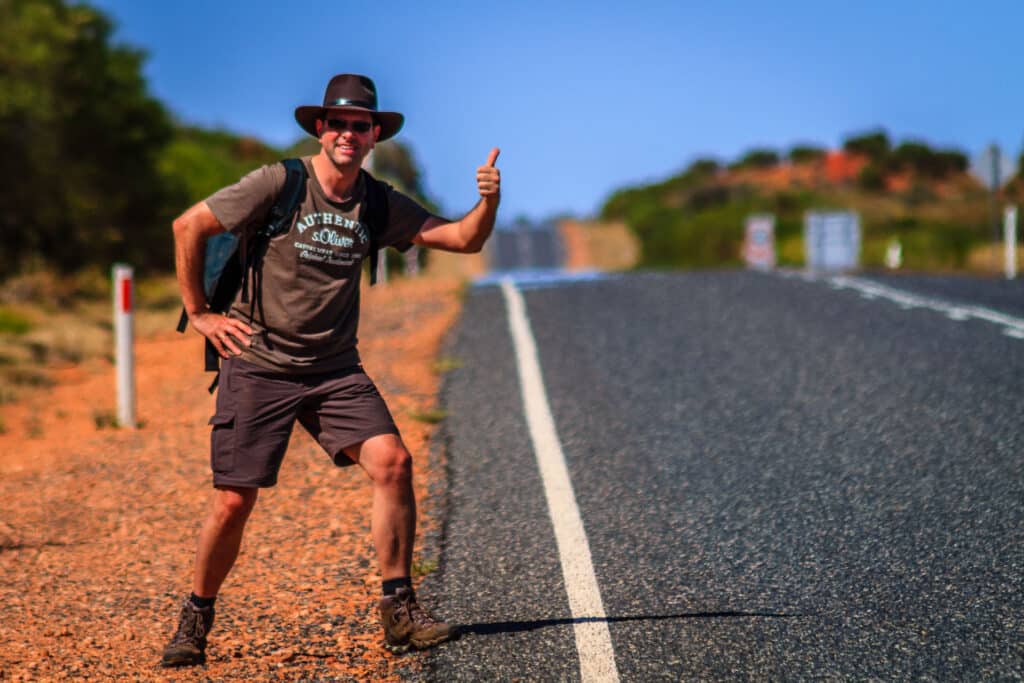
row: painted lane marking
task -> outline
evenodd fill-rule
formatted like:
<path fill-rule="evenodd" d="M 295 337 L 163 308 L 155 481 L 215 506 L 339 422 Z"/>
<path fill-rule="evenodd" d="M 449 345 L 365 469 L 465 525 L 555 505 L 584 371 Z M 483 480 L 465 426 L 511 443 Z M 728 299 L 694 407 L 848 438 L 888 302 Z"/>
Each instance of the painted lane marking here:
<path fill-rule="evenodd" d="M 886 299 L 896 304 L 903 310 L 921 308 L 936 311 L 955 321 L 966 321 L 972 319 L 982 320 L 1002 327 L 1003 334 L 1014 339 L 1024 339 L 1024 318 L 1015 317 L 986 307 L 952 303 L 947 301 L 910 292 L 856 277 L 844 276 L 821 277 L 809 274 L 796 274 L 785 271 L 778 271 L 781 276 L 789 278 L 796 277 L 807 282 L 826 282 L 833 290 L 850 289 L 858 292 L 863 299 Z"/>
<path fill-rule="evenodd" d="M 955 304 L 939 299 L 916 294 L 859 278 L 843 276 L 836 276 L 829 279 L 833 287 L 853 289 L 864 295 L 887 299 L 894 302 L 905 310 L 922 308 L 942 313 L 952 320 L 963 321 L 973 318 L 986 321 L 1003 327 L 1003 334 L 1015 338 L 1024 338 L 1024 319 L 1008 315 L 985 307 Z"/>
<path fill-rule="evenodd" d="M 508 313 L 509 324 L 514 345 L 525 413 L 544 488 L 561 562 L 562 571 L 574 624 L 576 646 L 580 662 L 581 679 L 584 683 L 617 682 L 619 678 L 605 612 L 592 562 L 591 554 L 563 452 L 548 402 L 535 344 L 522 295 L 510 278 L 501 283 Z"/>

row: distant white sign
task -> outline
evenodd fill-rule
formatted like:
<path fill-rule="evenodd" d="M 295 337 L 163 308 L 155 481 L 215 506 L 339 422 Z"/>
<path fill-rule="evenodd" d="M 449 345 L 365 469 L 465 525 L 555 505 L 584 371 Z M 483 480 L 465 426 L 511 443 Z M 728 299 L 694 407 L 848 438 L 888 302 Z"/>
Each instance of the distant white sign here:
<path fill-rule="evenodd" d="M 856 212 L 820 212 L 812 211 L 805 214 L 804 236 L 806 263 L 809 269 L 821 271 L 836 271 L 855 269 L 859 263 L 861 240 L 859 217 Z"/>
<path fill-rule="evenodd" d="M 747 217 L 745 227 L 745 237 L 743 247 L 743 258 L 748 267 L 763 269 L 770 269 L 776 266 L 776 252 L 774 234 L 775 216 L 771 214 L 756 214 Z"/>
<path fill-rule="evenodd" d="M 991 145 L 973 160 L 969 171 L 976 177 L 990 190 L 995 190 L 1002 186 L 1012 179 L 1017 171 L 1016 165 L 1012 157 L 1002 153 L 998 145 Z"/>

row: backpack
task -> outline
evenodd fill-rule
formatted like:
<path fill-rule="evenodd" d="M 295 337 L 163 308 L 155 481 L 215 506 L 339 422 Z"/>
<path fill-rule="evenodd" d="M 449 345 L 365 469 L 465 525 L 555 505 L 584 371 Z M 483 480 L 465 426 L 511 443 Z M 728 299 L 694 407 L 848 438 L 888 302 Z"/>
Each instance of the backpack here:
<path fill-rule="evenodd" d="M 243 302 L 248 302 L 248 278 L 251 272 L 254 278 L 254 293 L 250 320 L 255 315 L 256 308 L 261 308 L 260 295 L 262 259 L 271 238 L 289 231 L 293 217 L 305 195 L 307 172 L 301 159 L 289 158 L 281 162 L 286 171 L 285 183 L 268 215 L 266 223 L 249 240 L 241 239 L 227 231 L 207 239 L 204 263 L 204 288 L 210 311 L 226 314 L 241 289 Z M 386 228 L 389 215 L 387 184 L 377 180 L 365 170 L 360 170 L 365 182 L 366 192 L 361 220 L 369 227 L 369 246 L 370 284 L 375 286 L 377 279 L 379 243 L 378 236 Z M 220 356 L 210 340 L 205 339 L 205 370 L 217 372 L 208 391 L 213 392 L 218 385 Z M 184 333 L 188 326 L 188 315 L 183 307 L 177 328 L 178 332 Z"/>

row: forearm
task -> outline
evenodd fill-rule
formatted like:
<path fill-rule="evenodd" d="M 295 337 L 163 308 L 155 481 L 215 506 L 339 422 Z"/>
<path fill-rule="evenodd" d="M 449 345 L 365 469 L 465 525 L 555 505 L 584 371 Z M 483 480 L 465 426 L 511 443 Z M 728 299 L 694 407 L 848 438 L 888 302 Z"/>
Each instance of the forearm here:
<path fill-rule="evenodd" d="M 175 242 L 175 257 L 177 278 L 185 310 L 190 319 L 207 309 L 207 304 L 203 278 L 206 242 L 209 237 L 225 230 L 205 202 L 199 202 L 174 221 L 173 227 Z"/>
<path fill-rule="evenodd" d="M 461 251 L 468 253 L 475 253 L 480 251 L 493 230 L 500 201 L 500 195 L 497 194 L 481 198 L 478 202 L 458 223 L 458 231 L 463 247 Z"/>
<path fill-rule="evenodd" d="M 190 228 L 188 222 L 179 219 L 174 226 L 176 275 L 185 311 L 190 318 L 206 309 L 207 304 L 203 280 L 203 274 L 206 237 L 196 230 Z"/>

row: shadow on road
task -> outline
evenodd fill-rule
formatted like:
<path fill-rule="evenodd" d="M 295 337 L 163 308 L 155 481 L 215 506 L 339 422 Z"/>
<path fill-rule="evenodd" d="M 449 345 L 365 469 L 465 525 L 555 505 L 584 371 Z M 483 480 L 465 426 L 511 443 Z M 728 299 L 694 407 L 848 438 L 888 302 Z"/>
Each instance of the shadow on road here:
<path fill-rule="evenodd" d="M 594 622 L 618 623 L 622 622 L 688 619 L 754 618 L 795 618 L 805 616 L 800 614 L 765 612 L 720 611 L 718 612 L 698 612 L 663 615 L 638 615 L 600 618 L 594 617 L 550 619 L 531 621 L 514 621 L 468 624 L 460 625 L 459 630 L 464 634 L 487 635 L 528 631 L 549 627 Z"/>

